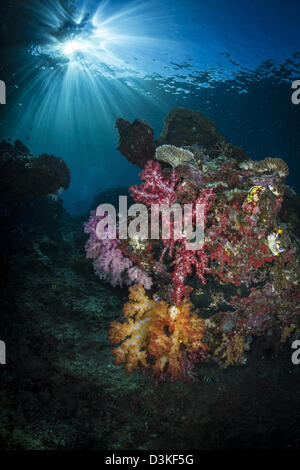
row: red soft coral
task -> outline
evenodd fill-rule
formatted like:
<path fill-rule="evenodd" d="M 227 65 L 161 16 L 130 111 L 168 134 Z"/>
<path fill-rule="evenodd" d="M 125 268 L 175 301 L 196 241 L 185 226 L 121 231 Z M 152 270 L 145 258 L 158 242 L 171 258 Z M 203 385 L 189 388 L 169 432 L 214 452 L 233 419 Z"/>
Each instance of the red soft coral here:
<path fill-rule="evenodd" d="M 180 249 L 178 250 L 172 263 L 174 270 L 171 277 L 173 286 L 171 296 L 172 301 L 177 305 L 181 302 L 184 296 L 188 294 L 192 289 L 188 286 L 184 285 L 185 278 L 193 272 L 193 268 L 195 268 L 195 272 L 198 278 L 201 280 L 202 284 L 206 284 L 205 273 L 209 271 L 207 254 L 204 247 L 200 250 L 187 250 L 182 244 Z"/>
<path fill-rule="evenodd" d="M 159 163 L 152 160 L 149 160 L 146 165 L 145 169 L 141 172 L 140 177 L 143 182 L 140 186 L 136 185 L 130 187 L 130 193 L 135 202 L 144 204 L 148 207 L 150 207 L 152 203 L 161 205 L 164 204 L 172 205 L 175 200 L 175 189 L 179 179 L 179 173 L 175 170 L 171 170 L 169 178 L 164 175 Z"/>
<path fill-rule="evenodd" d="M 188 275 L 192 274 L 194 267 L 196 276 L 201 280 L 202 284 L 206 284 L 205 274 L 209 272 L 208 261 L 209 261 L 205 244 L 199 249 L 190 249 L 189 242 L 184 236 L 178 240 L 171 239 L 162 241 L 165 246 L 165 249 L 162 254 L 163 256 L 168 248 L 169 252 L 169 256 L 172 257 L 174 250 L 176 251 L 173 261 L 171 265 L 174 269 L 171 276 L 172 284 L 171 300 L 177 305 L 182 302 L 183 297 L 187 295 L 191 291 L 190 287 L 184 285 L 185 279 Z M 208 212 L 215 197 L 214 192 L 212 188 L 207 188 L 202 191 L 201 195 L 197 198 L 196 203 L 192 210 L 192 225 L 194 226 L 200 223 L 205 227 Z M 202 210 L 202 217 L 200 221 L 198 220 L 197 213 L 200 206 Z"/>

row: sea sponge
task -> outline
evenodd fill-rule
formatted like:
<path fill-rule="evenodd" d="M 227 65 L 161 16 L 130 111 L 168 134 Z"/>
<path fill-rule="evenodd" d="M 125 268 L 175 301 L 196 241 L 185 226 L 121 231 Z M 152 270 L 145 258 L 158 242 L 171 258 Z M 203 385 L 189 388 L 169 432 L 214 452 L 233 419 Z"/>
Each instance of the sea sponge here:
<path fill-rule="evenodd" d="M 175 168 L 186 163 L 190 161 L 194 158 L 194 154 L 190 151 L 186 149 L 180 148 L 173 145 L 161 145 L 156 149 L 155 154 L 155 159 L 166 162 Z"/>

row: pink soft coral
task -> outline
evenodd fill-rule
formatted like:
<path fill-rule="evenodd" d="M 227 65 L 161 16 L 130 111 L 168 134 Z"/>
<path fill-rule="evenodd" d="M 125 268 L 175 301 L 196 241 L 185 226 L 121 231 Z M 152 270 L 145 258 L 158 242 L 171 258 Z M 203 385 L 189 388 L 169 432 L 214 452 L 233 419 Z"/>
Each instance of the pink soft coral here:
<path fill-rule="evenodd" d="M 146 289 L 150 289 L 152 285 L 152 278 L 145 272 L 137 267 L 133 267 L 133 263 L 129 258 L 125 257 L 119 248 L 121 242 L 117 239 L 106 238 L 102 240 L 98 237 L 96 232 L 98 223 L 103 217 L 108 217 L 108 215 L 101 217 L 96 215 L 95 211 L 92 211 L 89 221 L 84 224 L 84 229 L 85 233 L 89 234 L 89 239 L 85 244 L 86 255 L 88 259 L 93 259 L 93 263 L 94 269 L 99 278 L 108 282 L 113 286 L 119 286 L 137 284 L 143 285 Z"/>
<path fill-rule="evenodd" d="M 149 207 L 153 204 L 165 204 L 172 205 L 175 199 L 175 189 L 179 179 L 179 173 L 173 169 L 170 173 L 169 178 L 164 176 L 160 164 L 152 160 L 149 160 L 144 170 L 141 172 L 140 177 L 143 182 L 140 186 L 136 185 L 130 187 L 130 193 L 135 202 L 144 204 Z"/>

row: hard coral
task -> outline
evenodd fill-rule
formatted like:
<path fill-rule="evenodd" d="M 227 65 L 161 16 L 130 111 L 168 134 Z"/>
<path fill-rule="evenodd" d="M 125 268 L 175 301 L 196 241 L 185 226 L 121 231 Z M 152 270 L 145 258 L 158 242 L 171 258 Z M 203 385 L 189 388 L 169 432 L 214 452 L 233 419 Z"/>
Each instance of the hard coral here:
<path fill-rule="evenodd" d="M 268 174 L 277 173 L 280 178 L 286 177 L 289 173 L 289 169 L 286 162 L 280 158 L 268 158 L 258 161 L 248 160 L 240 163 L 240 168 L 247 170 L 247 169 L 252 170 L 256 173 L 266 173 Z"/>
<path fill-rule="evenodd" d="M 194 159 L 194 154 L 186 149 L 178 148 L 172 145 L 165 145 L 158 146 L 155 152 L 155 159 L 166 162 L 174 168 L 186 163 L 193 159 Z"/>
<path fill-rule="evenodd" d="M 279 158 L 266 158 L 266 159 L 256 162 L 254 166 L 254 170 L 257 172 L 262 173 L 266 172 L 267 173 L 274 173 L 276 172 L 280 177 L 284 177 L 288 175 L 289 174 L 289 170 L 288 166 L 285 161 Z"/>

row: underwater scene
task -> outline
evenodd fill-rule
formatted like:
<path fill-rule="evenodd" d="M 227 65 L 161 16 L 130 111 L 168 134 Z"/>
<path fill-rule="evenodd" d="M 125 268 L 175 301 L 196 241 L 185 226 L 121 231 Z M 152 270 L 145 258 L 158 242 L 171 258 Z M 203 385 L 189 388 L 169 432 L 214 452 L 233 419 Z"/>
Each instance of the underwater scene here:
<path fill-rule="evenodd" d="M 137 462 L 118 458 L 125 450 L 129 460 L 135 451 L 153 451 L 151 464 L 195 462 L 162 457 L 208 450 L 300 450 L 300 56 L 299 3 L 294 0 L 251 0 L 244 2 L 233 0 L 2 0 L 0 8 L 0 377 L 0 450 L 98 450 L 114 457 L 109 463 L 137 466 Z"/>

